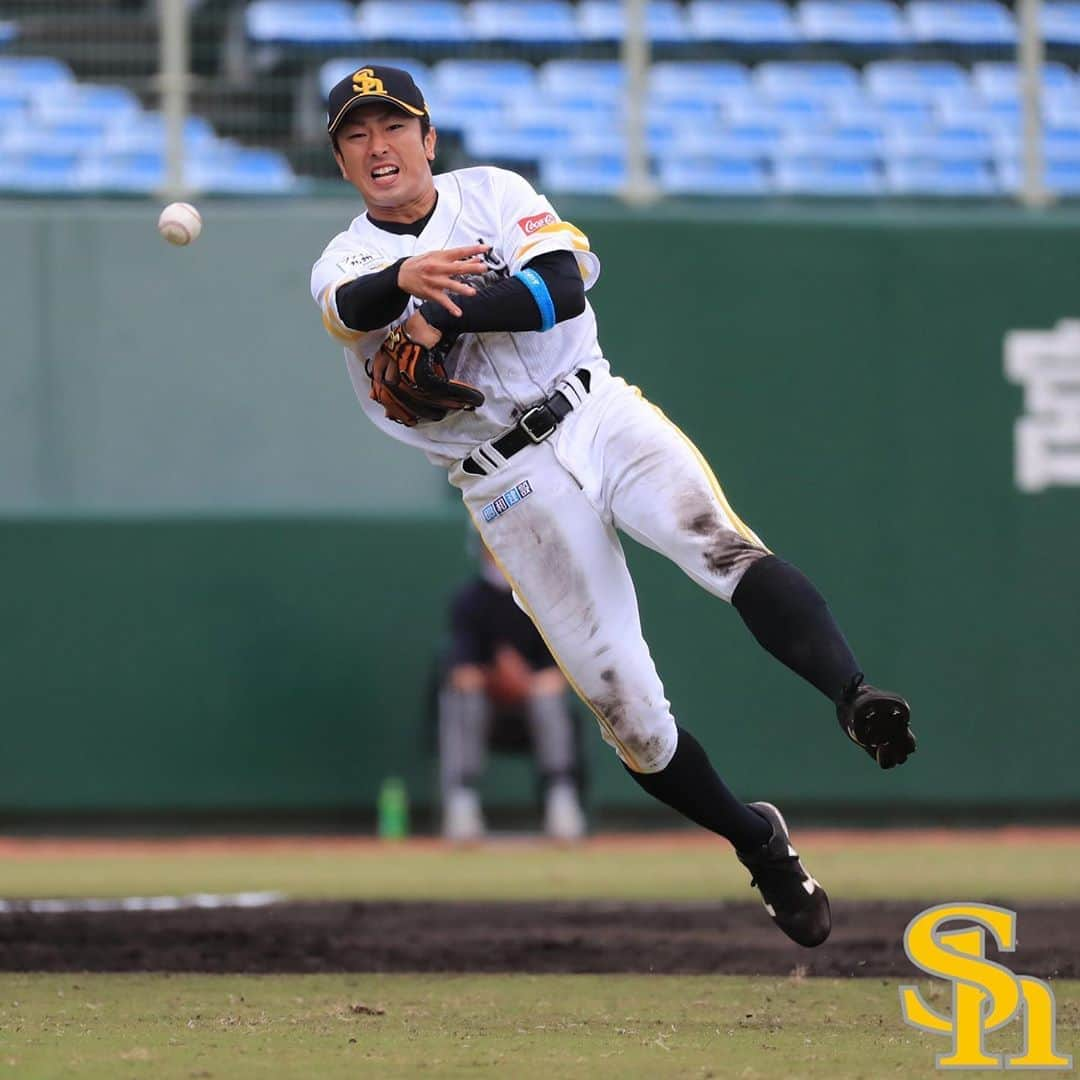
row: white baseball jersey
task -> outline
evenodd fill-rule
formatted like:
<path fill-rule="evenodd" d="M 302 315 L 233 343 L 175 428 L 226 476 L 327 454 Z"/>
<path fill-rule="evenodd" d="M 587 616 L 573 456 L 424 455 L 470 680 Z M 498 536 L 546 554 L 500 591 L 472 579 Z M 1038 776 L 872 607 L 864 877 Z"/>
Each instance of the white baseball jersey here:
<path fill-rule="evenodd" d="M 343 283 L 383 269 L 404 257 L 480 243 L 490 244 L 488 279 L 512 275 L 538 255 L 563 249 L 575 253 L 587 290 L 599 276 L 599 263 L 583 233 L 571 224 L 560 220 L 549 201 L 513 172 L 492 167 L 474 167 L 435 176 L 438 199 L 435 211 L 419 236 L 392 233 L 372 224 L 365 213 L 331 241 L 312 270 L 311 289 L 329 333 L 343 342 L 348 370 L 359 401 L 368 417 L 391 436 L 423 450 L 433 463 L 447 466 L 463 458 L 478 445 L 511 426 L 527 408 L 549 395 L 563 377 L 579 368 L 607 369 L 597 339 L 596 320 L 588 303 L 583 314 L 542 332 L 464 334 L 447 359 L 449 374 L 482 390 L 486 404 L 472 412 L 455 412 L 442 421 L 407 427 L 386 419 L 382 406 L 369 398 L 371 384 L 364 361 L 373 356 L 390 327 L 359 333 L 343 324 L 336 307 L 336 292 Z M 404 322 L 421 303 L 413 297 L 395 324 Z"/>

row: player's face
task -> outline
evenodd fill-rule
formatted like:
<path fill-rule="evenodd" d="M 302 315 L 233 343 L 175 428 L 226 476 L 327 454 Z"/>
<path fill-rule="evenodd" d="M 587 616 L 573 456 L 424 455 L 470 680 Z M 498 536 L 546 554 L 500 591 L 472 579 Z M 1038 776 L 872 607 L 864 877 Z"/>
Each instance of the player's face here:
<path fill-rule="evenodd" d="M 386 220 L 409 222 L 418 219 L 429 211 L 434 200 L 434 185 L 430 164 L 435 155 L 436 131 L 431 127 L 425 136 L 421 134 L 420 120 L 393 108 L 361 107 L 351 111 L 338 130 L 335 154 L 342 176 L 357 188 L 369 208 Z"/>

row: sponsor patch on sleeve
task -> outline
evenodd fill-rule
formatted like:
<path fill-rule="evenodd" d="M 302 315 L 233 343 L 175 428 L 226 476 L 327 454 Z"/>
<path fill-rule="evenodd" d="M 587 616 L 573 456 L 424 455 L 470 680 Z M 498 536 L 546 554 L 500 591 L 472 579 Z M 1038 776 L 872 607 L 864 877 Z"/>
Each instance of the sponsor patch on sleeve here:
<path fill-rule="evenodd" d="M 518 220 L 517 224 L 526 236 L 530 236 L 542 228 L 547 225 L 556 223 L 558 220 L 557 216 L 551 211 L 545 212 Z"/>
<path fill-rule="evenodd" d="M 378 252 L 367 249 L 360 249 L 341 257 L 337 263 L 338 268 L 345 273 L 362 273 L 370 271 L 383 265 L 385 261 Z"/>

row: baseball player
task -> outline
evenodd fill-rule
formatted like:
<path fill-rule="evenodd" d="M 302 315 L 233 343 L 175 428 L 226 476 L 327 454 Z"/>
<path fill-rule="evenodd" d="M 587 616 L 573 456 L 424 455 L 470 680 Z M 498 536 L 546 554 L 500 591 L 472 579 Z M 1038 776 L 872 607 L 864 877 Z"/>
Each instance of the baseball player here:
<path fill-rule="evenodd" d="M 423 95 L 406 71 L 373 63 L 339 82 L 328 96 L 328 130 L 340 171 L 364 199 L 367 210 L 331 241 L 313 268 L 310 286 L 328 332 L 344 344 L 347 367 L 362 407 L 376 426 L 446 468 L 487 545 L 576 692 L 594 713 L 603 734 L 636 782 L 654 797 L 731 842 L 776 924 L 802 946 L 819 945 L 832 928 L 828 897 L 797 856 L 781 813 L 769 802 L 743 803 L 728 789 L 691 733 L 676 722 L 640 627 L 636 598 L 619 538 L 620 531 L 663 554 L 710 593 L 732 604 L 758 643 L 833 702 L 842 730 L 884 769 L 901 764 L 915 748 L 905 699 L 870 686 L 820 593 L 798 569 L 773 554 L 735 513 L 701 453 L 661 411 L 610 370 L 585 293 L 597 279 L 600 264 L 586 237 L 516 173 L 483 166 L 432 176 L 437 137 Z"/>

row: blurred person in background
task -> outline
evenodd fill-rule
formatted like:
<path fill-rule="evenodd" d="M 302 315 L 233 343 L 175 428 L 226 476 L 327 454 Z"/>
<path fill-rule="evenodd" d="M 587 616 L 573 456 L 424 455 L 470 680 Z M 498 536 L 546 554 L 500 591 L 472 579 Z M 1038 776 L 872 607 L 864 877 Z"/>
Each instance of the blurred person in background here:
<path fill-rule="evenodd" d="M 481 572 L 457 591 L 450 607 L 451 641 L 438 698 L 438 737 L 443 837 L 460 843 L 483 838 L 486 828 L 477 786 L 484 771 L 495 728 L 513 725 L 525 726 L 543 793 L 545 834 L 554 839 L 571 842 L 584 836 L 585 820 L 578 795 L 579 757 L 574 719 L 570 709 L 567 683 L 532 621 L 516 604 L 509 584 L 483 545 Z"/>

